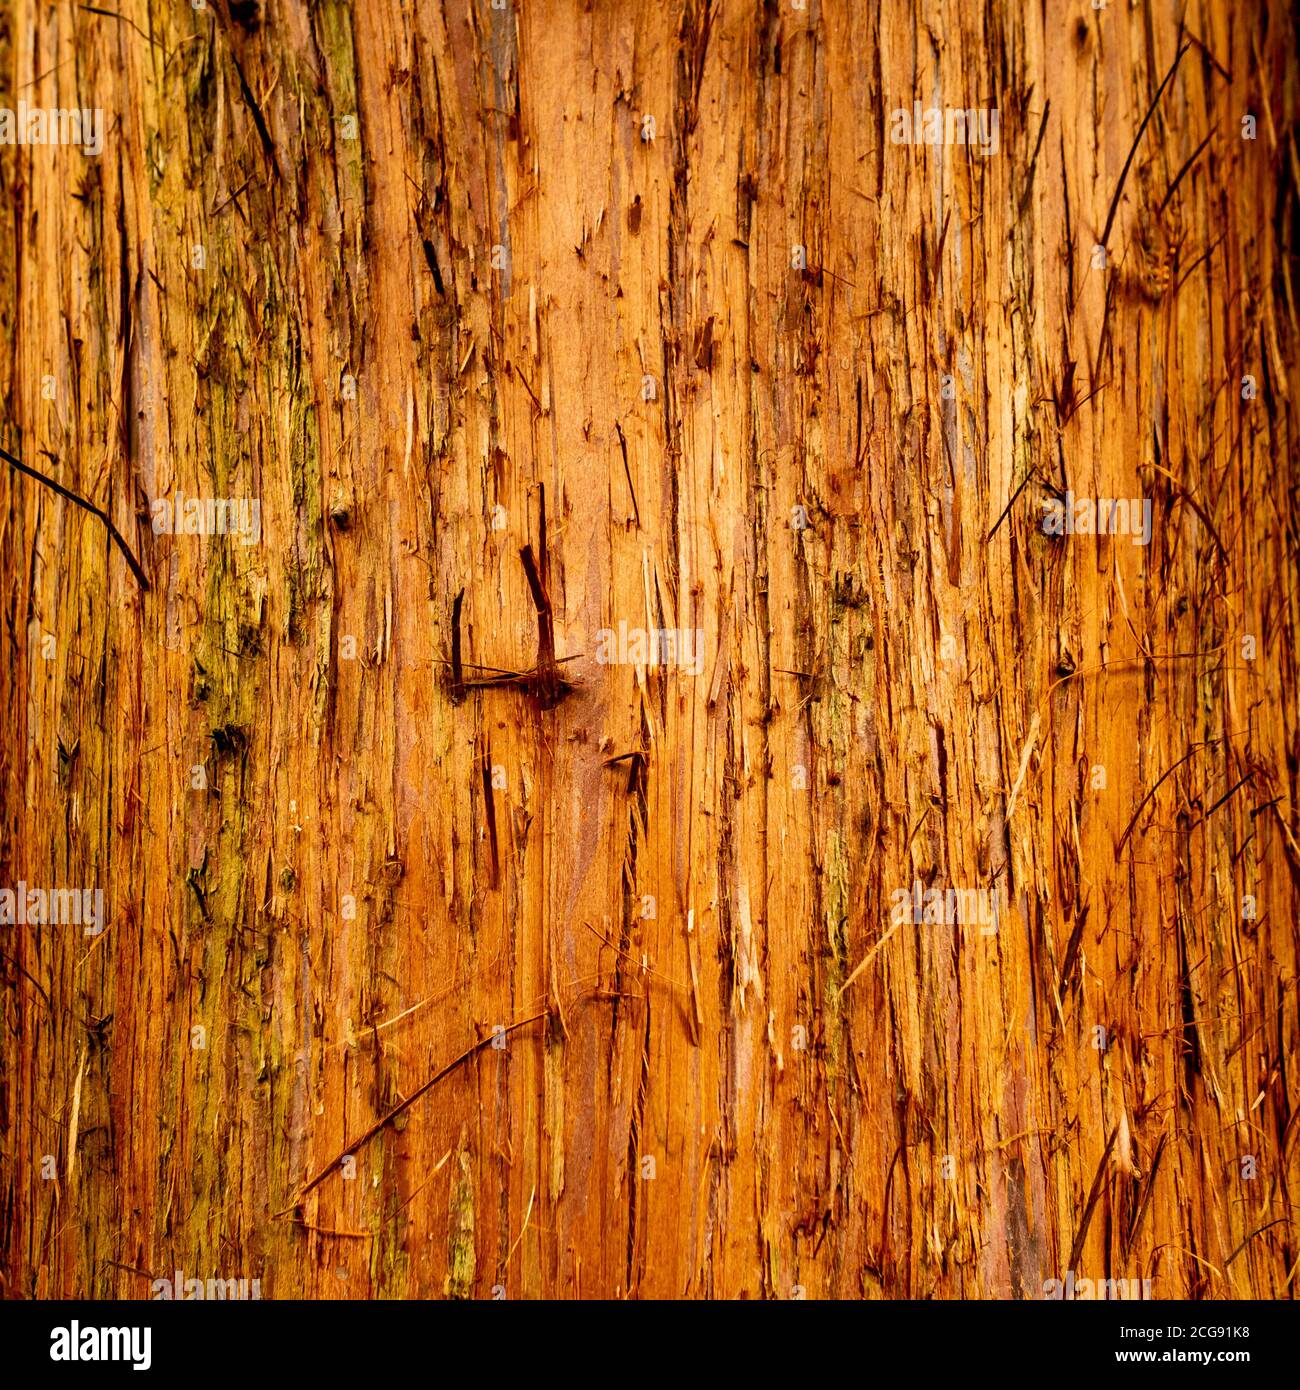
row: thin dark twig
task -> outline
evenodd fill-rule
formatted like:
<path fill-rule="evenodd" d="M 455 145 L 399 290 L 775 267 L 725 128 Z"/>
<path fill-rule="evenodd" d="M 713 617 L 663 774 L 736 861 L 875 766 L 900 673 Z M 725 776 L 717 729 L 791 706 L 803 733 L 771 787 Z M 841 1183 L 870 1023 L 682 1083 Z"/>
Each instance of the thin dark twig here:
<path fill-rule="evenodd" d="M 639 508 L 631 476 L 626 441 L 619 422 L 615 422 L 615 427 L 620 445 L 625 473 L 633 505 L 636 524 L 639 530 L 641 525 L 639 513 Z"/>
<path fill-rule="evenodd" d="M 1069 1261 L 1066 1267 L 1070 1271 L 1076 1268 L 1087 1235 L 1094 1209 L 1101 1192 L 1106 1172 L 1107 1162 L 1115 1144 L 1118 1133 L 1118 1124 L 1112 1130 L 1096 1172 L 1085 1207 L 1071 1250 Z"/>
<path fill-rule="evenodd" d="M 27 465 L 6 450 L 0 447 L 0 455 L 16 470 L 33 478 L 101 520 L 120 549 L 128 565 L 143 590 L 147 593 L 151 587 L 139 562 L 106 512 L 89 501 L 41 472 Z"/>
<path fill-rule="evenodd" d="M 488 825 L 492 871 L 491 886 L 495 889 L 499 886 L 500 874 L 498 831 L 497 830 L 490 745 L 484 751 L 481 768 L 486 817 Z"/>
<path fill-rule="evenodd" d="M 986 542 L 991 540 L 1003 521 L 1011 510 L 1020 494 L 1035 474 L 1035 470 L 1031 468 L 1014 492 L 997 520 L 986 536 Z"/>
<path fill-rule="evenodd" d="M 1250 1233 L 1247 1237 L 1240 1242 L 1224 1263 L 1225 1270 L 1233 1262 L 1249 1242 L 1263 1232 L 1279 1224 L 1285 1224 L 1291 1220 L 1285 1216 L 1266 1223 Z"/>
<path fill-rule="evenodd" d="M 86 12 L 104 17 L 112 18 L 126 24 L 150 45 L 161 49 L 166 58 L 167 52 L 165 45 L 147 34 L 136 22 L 126 15 L 110 10 L 90 5 L 83 4 L 78 7 Z"/>
<path fill-rule="evenodd" d="M 1214 132 L 1213 128 L 1184 164 L 1172 182 L 1157 211 L 1157 217 L 1161 217 L 1182 180 L 1213 137 Z"/>
<path fill-rule="evenodd" d="M 1050 98 L 1045 101 L 1043 114 L 1034 150 L 1029 165 L 1024 191 L 1018 207 L 1016 221 L 1020 220 L 1028 203 L 1032 190 L 1036 170 L 1036 166 L 1043 140 L 1050 110 Z"/>
<path fill-rule="evenodd" d="M 1234 80 L 1230 71 L 1226 69 L 1204 42 L 1193 33 L 1187 31 L 1188 40 L 1197 47 L 1223 79 L 1230 83 Z"/>
<path fill-rule="evenodd" d="M 1227 793 L 1214 803 L 1197 824 L 1202 823 L 1207 820 L 1239 790 L 1253 776 L 1253 772 L 1247 772 Z"/>
<path fill-rule="evenodd" d="M 462 663 L 460 622 L 464 591 L 463 587 L 454 599 L 452 618 L 452 640 L 451 659 L 453 686 L 452 693 L 455 700 L 463 699 L 465 690 Z"/>
<path fill-rule="evenodd" d="M 1104 248 L 1108 245 L 1109 236 L 1129 170 L 1141 140 L 1166 88 L 1175 74 L 1191 43 L 1182 43 L 1176 56 L 1140 126 L 1123 168 L 1112 200 L 1099 244 Z"/>
<path fill-rule="evenodd" d="M 1155 794 L 1166 779 L 1202 748 L 1212 746 L 1223 740 L 1215 739 L 1193 745 L 1185 755 L 1167 769 L 1143 797 L 1121 837 L 1116 850 L 1116 860 L 1118 861 L 1135 827 L 1143 809 Z"/>
<path fill-rule="evenodd" d="M 495 1037 L 504 1036 L 547 1016 L 548 1010 L 544 1009 L 516 1021 L 481 1038 L 444 1066 L 403 1101 L 385 1114 L 312 1178 L 299 1192 L 295 1205 L 299 1203 L 330 1174 L 342 1165 L 343 1161 L 367 1144 L 393 1121 L 410 1108 L 440 1081 L 457 1069 L 462 1063 L 492 1043 Z"/>
<path fill-rule="evenodd" d="M 547 708 L 558 700 L 558 687 L 554 646 L 554 635 L 552 606 L 529 544 L 520 549 L 520 557 L 535 606 L 538 623 L 539 642 L 535 681 L 538 697 Z"/>
<path fill-rule="evenodd" d="M 1223 232 L 1196 260 L 1191 263 L 1175 285 L 1172 294 L 1176 299 L 1182 287 L 1201 264 L 1209 259 L 1227 234 Z"/>

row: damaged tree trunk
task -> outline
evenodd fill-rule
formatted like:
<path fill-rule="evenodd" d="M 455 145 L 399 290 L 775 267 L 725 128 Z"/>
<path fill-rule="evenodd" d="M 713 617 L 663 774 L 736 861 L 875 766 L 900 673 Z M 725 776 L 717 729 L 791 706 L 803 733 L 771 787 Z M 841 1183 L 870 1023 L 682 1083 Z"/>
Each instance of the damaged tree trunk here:
<path fill-rule="evenodd" d="M 723 3 L 154 3 L 120 0 L 119 12 L 14 0 L 0 30 L 0 105 L 102 111 L 102 143 L 0 147 L 0 444 L 101 515 L 6 465 L 0 478 L 0 879 L 14 916 L 1 930 L 0 1250 L 8 1296 L 150 1297 L 192 1280 L 248 1279 L 264 1297 L 1041 1297 L 1111 1279 L 1156 1297 L 1291 1297 L 1297 1262 L 1297 907 L 1297 67 L 1286 5 L 1087 6 Z M 66 907 L 78 887 L 102 891 L 103 923 L 32 922 Z"/>

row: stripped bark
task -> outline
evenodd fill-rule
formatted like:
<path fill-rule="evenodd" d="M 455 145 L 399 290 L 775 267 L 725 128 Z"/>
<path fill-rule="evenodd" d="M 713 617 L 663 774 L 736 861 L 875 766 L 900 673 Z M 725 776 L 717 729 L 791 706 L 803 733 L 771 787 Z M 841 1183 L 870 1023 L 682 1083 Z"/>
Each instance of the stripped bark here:
<path fill-rule="evenodd" d="M 6 402 L 0 444 L 103 512 L 148 576 L 146 592 L 100 522 L 26 474 L 0 480 L 0 883 L 102 886 L 107 930 L 3 927 L 0 1246 L 7 1295 L 141 1297 L 170 1275 L 259 1278 L 265 1296 L 1041 1297 L 1050 1279 L 1151 1279 L 1154 1297 L 1291 1297 L 1297 1260 L 1297 677 L 1297 67 L 1286 5 L 941 6 L 913 3 L 425 4 L 119 2 L 119 13 L 15 0 L 0 32 L 0 104 L 103 108 L 105 149 L 1 148 L 0 376 Z M 1151 541 L 1043 534 L 1045 502 L 1062 494 L 1153 501 Z M 154 533 L 151 506 L 175 495 L 259 500 L 260 541 Z M 891 921 L 892 895 L 917 883 L 998 893 L 998 931 Z M 894 110 L 997 108 L 999 150 L 893 143 Z M 702 635 L 702 667 L 625 662 L 632 629 Z"/>

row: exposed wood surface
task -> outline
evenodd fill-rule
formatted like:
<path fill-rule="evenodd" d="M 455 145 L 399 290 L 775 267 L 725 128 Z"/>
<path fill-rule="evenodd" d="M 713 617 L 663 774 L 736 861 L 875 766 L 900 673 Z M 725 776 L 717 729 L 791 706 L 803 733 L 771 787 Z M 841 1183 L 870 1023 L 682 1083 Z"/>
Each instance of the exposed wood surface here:
<path fill-rule="evenodd" d="M 6 1296 L 147 1296 L 159 1277 L 258 1277 L 264 1297 L 1042 1297 L 1049 1279 L 1151 1279 L 1152 1297 L 1294 1297 L 1300 1145 L 1297 482 L 1297 64 L 1286 5 L 755 3 L 211 3 L 116 0 L 121 15 L 19 0 L 0 19 L 0 104 L 103 108 L 105 149 L 0 148 L 0 444 L 105 512 L 148 578 L 146 591 L 100 520 L 7 464 L 0 476 L 0 883 L 101 886 L 107 929 L 0 927 L 0 1269 Z M 1042 532 L 1052 492 L 1152 501 L 1151 541 Z M 914 105 L 999 109 L 999 150 L 892 143 L 891 112 Z M 154 533 L 150 505 L 176 495 L 258 499 L 260 540 Z M 998 930 L 891 921 L 892 895 L 917 883 L 998 893 Z M 602 629 L 699 630 L 701 670 L 600 661 Z"/>

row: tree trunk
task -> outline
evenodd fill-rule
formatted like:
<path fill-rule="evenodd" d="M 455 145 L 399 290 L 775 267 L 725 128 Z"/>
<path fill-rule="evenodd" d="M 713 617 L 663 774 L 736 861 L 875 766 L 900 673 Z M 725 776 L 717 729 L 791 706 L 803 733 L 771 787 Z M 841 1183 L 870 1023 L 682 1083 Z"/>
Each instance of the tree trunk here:
<path fill-rule="evenodd" d="M 1120 1278 L 1159 1297 L 1292 1297 L 1296 1284 L 1300 703 L 1297 699 L 1297 62 L 1286 4 L 921 6 L 903 3 L 387 3 L 121 0 L 119 12 L 14 0 L 0 36 L 0 103 L 103 109 L 103 148 L 3 147 L 2 442 L 16 458 L 104 511 L 116 530 L 32 476 L 5 468 L 0 511 L 0 879 L 20 920 L 3 927 L 3 1282 L 9 1296 L 150 1297 L 192 1280 L 247 1279 L 263 1297 L 1032 1297 Z M 40 890 L 101 889 L 103 927 L 30 921 Z"/>

